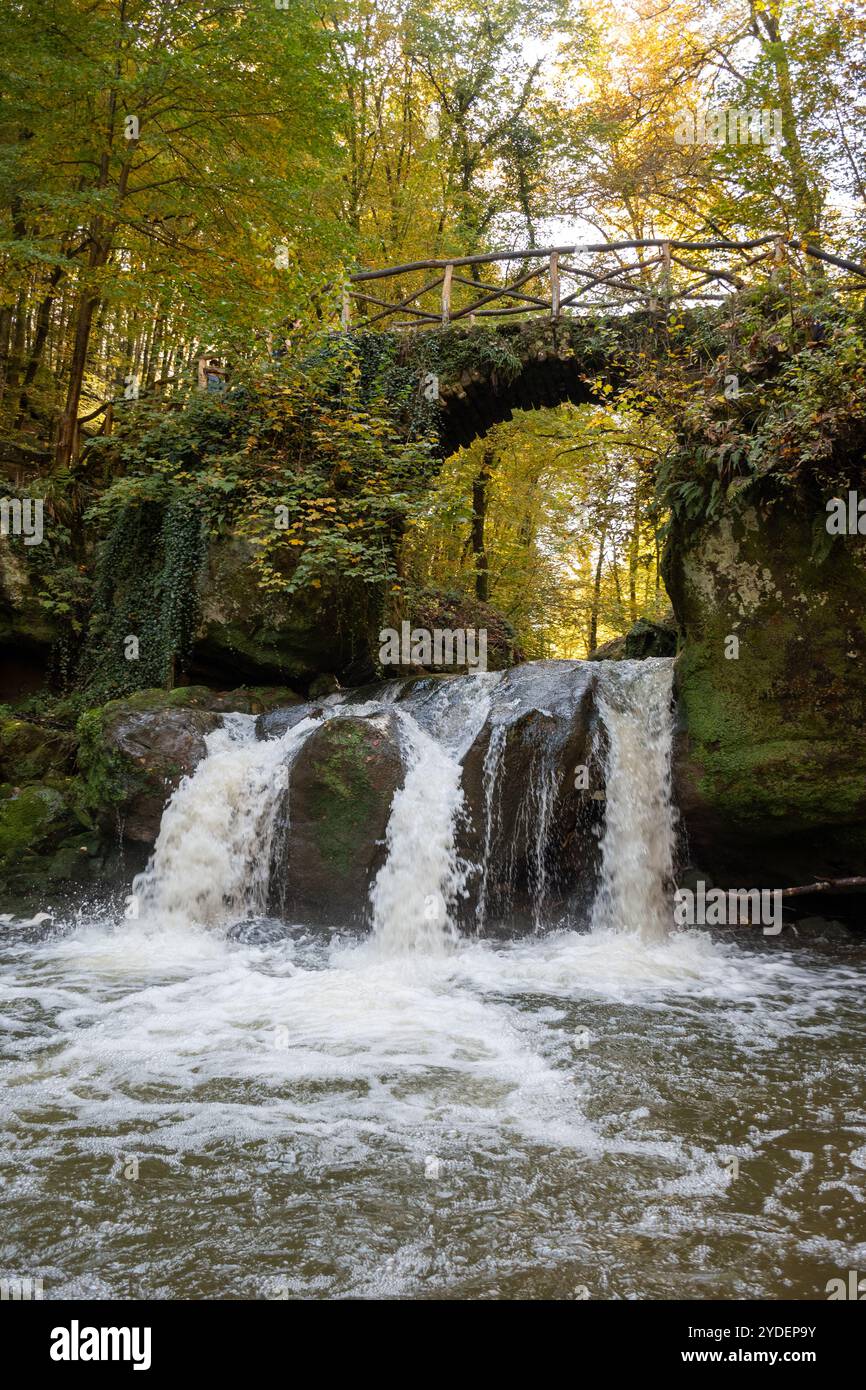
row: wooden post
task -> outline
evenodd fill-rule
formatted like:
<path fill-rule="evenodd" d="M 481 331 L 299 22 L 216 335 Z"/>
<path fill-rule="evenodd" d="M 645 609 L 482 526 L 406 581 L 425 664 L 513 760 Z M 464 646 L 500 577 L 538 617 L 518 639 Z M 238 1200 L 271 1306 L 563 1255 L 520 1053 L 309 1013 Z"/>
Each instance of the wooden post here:
<path fill-rule="evenodd" d="M 342 327 L 343 331 L 348 331 L 350 325 L 351 305 L 349 289 L 346 285 L 343 290 L 341 318 Z"/>
<path fill-rule="evenodd" d="M 452 277 L 454 268 L 452 264 L 448 263 L 445 268 L 441 297 L 441 320 L 443 326 L 447 326 L 450 320 L 451 294 Z"/>
<path fill-rule="evenodd" d="M 555 323 L 560 316 L 560 283 L 558 262 L 559 258 L 559 252 L 551 252 L 549 260 L 549 269 L 551 285 L 551 318 Z"/>

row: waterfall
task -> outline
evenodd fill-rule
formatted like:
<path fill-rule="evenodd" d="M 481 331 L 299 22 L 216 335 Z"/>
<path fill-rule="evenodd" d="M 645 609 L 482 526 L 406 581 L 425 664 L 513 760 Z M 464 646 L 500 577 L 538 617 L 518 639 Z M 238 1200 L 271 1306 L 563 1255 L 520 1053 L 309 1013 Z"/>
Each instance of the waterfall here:
<path fill-rule="evenodd" d="M 144 913 L 183 917 L 203 925 L 213 925 L 264 912 L 268 895 L 271 841 L 279 804 L 286 791 L 292 758 L 317 722 L 306 718 L 279 739 L 256 741 L 254 716 L 232 714 L 224 716 L 223 726 L 206 737 L 207 754 L 190 777 L 184 778 L 164 811 L 154 853 L 144 873 L 138 875 L 132 887 Z"/>
<path fill-rule="evenodd" d="M 654 940 L 665 936 L 671 921 L 670 893 L 673 876 L 676 814 L 672 801 L 671 781 L 673 664 L 669 659 L 648 659 L 640 662 L 600 663 L 597 704 L 606 738 L 606 813 L 601 845 L 602 859 L 600 881 L 593 910 L 593 929 L 632 932 Z"/>
<path fill-rule="evenodd" d="M 467 867 L 459 862 L 454 843 L 454 824 L 463 802 L 459 762 L 404 712 L 400 722 L 409 763 L 403 787 L 395 794 L 387 831 L 387 857 L 370 891 L 374 936 L 385 954 L 440 949 L 457 936 L 452 914 L 465 885 Z"/>
<path fill-rule="evenodd" d="M 529 846 L 529 884 L 532 901 L 532 918 L 534 930 L 539 931 L 546 925 L 548 885 L 548 862 L 549 844 L 559 779 L 559 771 L 550 749 L 542 747 L 537 750 L 530 767 L 530 779 L 522 800 L 518 824 Z"/>
<path fill-rule="evenodd" d="M 484 809 L 484 837 L 481 861 L 481 873 L 476 914 L 476 931 L 479 936 L 483 934 L 488 908 L 488 893 L 491 853 L 500 826 L 500 808 L 497 796 L 506 740 L 506 725 L 499 722 L 492 727 L 483 765 Z"/>
<path fill-rule="evenodd" d="M 458 936 L 454 916 L 459 898 L 464 895 L 470 865 L 460 860 L 455 843 L 455 828 L 463 806 L 461 757 L 485 722 L 490 708 L 490 694 L 500 677 L 484 675 L 434 683 L 398 709 L 408 766 L 403 786 L 394 797 L 387 833 L 387 857 L 370 892 L 376 942 L 388 955 L 413 950 L 442 950 Z"/>
<path fill-rule="evenodd" d="M 592 927 L 660 937 L 668 929 L 676 818 L 671 802 L 672 662 L 650 660 L 637 663 L 534 663 L 509 672 L 416 682 L 377 690 L 374 698 L 329 702 L 276 737 L 257 738 L 253 716 L 226 715 L 221 728 L 206 737 L 207 755 L 177 789 L 164 812 L 152 859 L 133 886 L 142 912 L 213 927 L 268 913 L 272 867 L 277 860 L 291 874 L 292 839 L 290 783 L 295 756 L 323 719 L 368 718 L 388 711 L 398 730 L 404 775 L 392 801 L 385 831 L 385 857 L 368 888 L 373 944 L 386 955 L 442 951 L 457 938 L 458 908 L 476 882 L 475 933 L 530 920 L 534 931 L 584 920 L 594 883 L 595 841 L 563 859 L 564 845 L 574 844 L 574 810 L 568 810 L 570 740 L 591 726 L 589 711 L 595 698 L 597 751 L 605 762 L 606 803 L 600 848 L 601 865 L 592 910 Z M 473 747 L 475 763 L 473 801 L 466 802 L 464 760 Z M 581 898 L 567 896 L 582 874 Z"/>

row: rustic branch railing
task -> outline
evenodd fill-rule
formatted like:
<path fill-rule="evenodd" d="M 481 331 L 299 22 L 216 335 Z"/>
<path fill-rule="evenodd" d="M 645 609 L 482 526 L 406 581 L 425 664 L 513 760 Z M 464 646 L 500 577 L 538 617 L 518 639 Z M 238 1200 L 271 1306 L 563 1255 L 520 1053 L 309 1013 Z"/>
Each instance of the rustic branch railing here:
<path fill-rule="evenodd" d="M 808 261 L 829 266 L 855 277 L 854 283 L 836 279 L 833 288 L 866 290 L 866 267 L 807 243 L 774 233 L 742 242 L 724 240 L 695 242 L 654 238 L 490 253 L 440 260 L 422 260 L 381 269 L 358 271 L 349 277 L 343 292 L 342 322 L 344 329 L 367 328 L 398 317 L 400 322 L 386 324 L 391 328 L 421 328 L 486 318 L 545 313 L 551 320 L 604 309 L 666 311 L 675 305 L 724 300 L 756 282 L 755 267 L 765 267 L 771 276 L 805 276 Z M 481 279 L 484 267 L 503 267 L 502 282 Z M 390 284 L 376 295 L 369 291 L 384 280 Z M 636 259 L 623 259 L 626 252 L 636 252 Z M 549 299 L 545 293 L 544 280 L 549 281 Z M 382 298 L 389 290 L 399 298 Z M 526 290 L 534 281 L 536 293 Z"/>

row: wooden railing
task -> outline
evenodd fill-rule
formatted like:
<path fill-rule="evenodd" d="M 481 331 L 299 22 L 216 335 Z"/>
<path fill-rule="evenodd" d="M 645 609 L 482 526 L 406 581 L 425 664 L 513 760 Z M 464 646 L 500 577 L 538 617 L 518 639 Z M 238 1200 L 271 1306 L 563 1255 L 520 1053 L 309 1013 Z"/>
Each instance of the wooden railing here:
<path fill-rule="evenodd" d="M 481 254 L 442 260 L 422 260 L 386 268 L 359 271 L 350 276 L 343 291 L 342 320 L 343 328 L 421 328 L 507 316 L 543 314 L 554 321 L 576 314 L 643 309 L 662 313 L 674 306 L 723 300 L 755 283 L 763 275 L 807 277 L 809 262 L 843 271 L 855 281 L 834 277 L 834 288 L 866 290 L 866 268 L 807 243 L 772 233 L 751 240 L 691 242 L 656 238 Z"/>

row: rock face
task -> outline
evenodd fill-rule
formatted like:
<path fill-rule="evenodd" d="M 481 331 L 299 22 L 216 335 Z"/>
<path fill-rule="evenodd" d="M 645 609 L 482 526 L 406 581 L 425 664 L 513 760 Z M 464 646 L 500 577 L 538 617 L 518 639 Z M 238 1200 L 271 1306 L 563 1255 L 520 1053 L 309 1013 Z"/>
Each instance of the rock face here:
<path fill-rule="evenodd" d="M 657 622 L 643 618 L 634 623 L 627 634 L 613 639 L 603 644 L 590 653 L 587 659 L 591 661 L 604 660 L 642 660 L 650 658 L 675 656 L 677 649 L 677 628 L 672 613 L 670 618 Z"/>
<path fill-rule="evenodd" d="M 625 636 L 623 656 L 625 660 L 641 660 L 652 658 L 675 656 L 677 648 L 677 634 L 675 622 L 653 622 L 647 619 L 639 619 Z"/>
<path fill-rule="evenodd" d="M 554 919 L 563 910 L 586 908 L 594 890 L 598 842 L 594 832 L 601 808 L 597 798 L 603 779 L 595 738 L 594 668 L 563 661 L 543 661 L 520 666 L 505 674 L 494 695 L 490 715 L 463 760 L 463 785 L 467 811 L 457 843 L 465 858 L 479 866 L 466 907 L 467 927 L 486 930 L 511 930 Z"/>
<path fill-rule="evenodd" d="M 69 830 L 68 808 L 64 796 L 58 789 L 46 786 L 30 786 L 0 801 L 0 873 L 14 872 L 20 861 L 29 854 L 55 847 L 62 835 Z"/>
<path fill-rule="evenodd" d="M 259 588 L 252 565 L 253 547 L 235 537 L 212 542 L 200 590 L 200 620 L 189 669 L 196 678 L 270 680 L 306 683 L 321 673 L 338 673 L 352 680 L 371 679 L 374 673 L 370 641 L 372 622 L 362 595 L 333 594 L 308 589 L 290 597 L 266 594 Z M 366 600 L 375 606 L 376 594 Z"/>
<path fill-rule="evenodd" d="M 675 668 L 680 724 L 677 743 L 674 787 L 686 830 L 690 858 L 724 886 L 783 886 L 866 872 L 866 558 L 866 538 L 854 536 L 827 537 L 824 499 L 816 498 L 746 509 L 691 534 L 673 533 L 667 556 L 667 584 L 685 640 Z"/>
<path fill-rule="evenodd" d="M 51 646 L 59 634 L 42 607 L 38 604 L 27 563 L 27 551 L 20 539 L 3 538 L 0 542 L 0 701 L 12 700 L 39 690 L 44 685 Z"/>
<path fill-rule="evenodd" d="M 330 720 L 307 738 L 296 757 L 291 773 L 289 823 L 278 840 L 278 851 L 272 874 L 272 911 L 282 918 L 335 926 L 363 927 L 368 921 L 368 889 L 385 857 L 385 835 L 393 798 L 403 781 L 404 769 L 396 717 L 390 713 L 368 717 L 347 716 Z"/>
<path fill-rule="evenodd" d="M 321 718 L 324 712 L 322 706 L 304 702 L 285 708 L 281 708 L 260 714 L 256 722 L 256 738 L 261 739 L 279 738 L 306 718 Z"/>
<path fill-rule="evenodd" d="M 157 838 L 163 807 L 183 777 L 191 773 L 206 753 L 205 736 L 220 725 L 220 715 L 205 710 L 170 709 L 150 712 L 119 711 L 109 716 L 103 727 L 105 760 L 116 770 L 122 769 L 123 791 L 117 802 L 117 810 L 124 839 L 153 845 Z"/>

